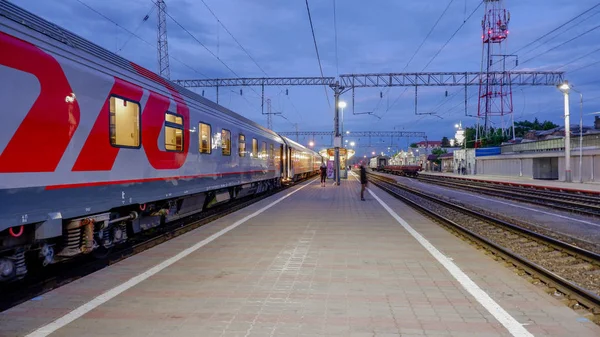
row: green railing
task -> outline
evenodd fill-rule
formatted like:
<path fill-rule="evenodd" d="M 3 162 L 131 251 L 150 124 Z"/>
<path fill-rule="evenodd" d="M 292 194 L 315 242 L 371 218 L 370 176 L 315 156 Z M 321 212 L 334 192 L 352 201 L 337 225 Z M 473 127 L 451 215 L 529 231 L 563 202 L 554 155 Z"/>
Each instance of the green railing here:
<path fill-rule="evenodd" d="M 530 142 L 518 144 L 505 145 L 501 146 L 501 154 L 511 153 L 530 152 L 553 151 L 557 151 L 564 150 L 564 138 L 557 139 L 553 139 Z M 584 135 L 582 138 L 582 148 L 593 147 L 600 148 L 600 134 L 594 134 L 590 135 Z M 571 145 L 571 149 L 579 148 L 579 144 L 580 140 L 578 136 L 570 138 Z"/>

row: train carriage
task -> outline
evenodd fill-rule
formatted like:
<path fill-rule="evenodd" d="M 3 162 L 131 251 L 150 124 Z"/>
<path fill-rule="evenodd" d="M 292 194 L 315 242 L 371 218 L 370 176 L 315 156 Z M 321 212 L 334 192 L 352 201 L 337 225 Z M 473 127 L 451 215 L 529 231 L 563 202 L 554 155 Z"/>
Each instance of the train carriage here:
<path fill-rule="evenodd" d="M 379 171 L 383 169 L 384 167 L 388 165 L 389 157 L 387 156 L 377 156 L 372 158 L 371 158 L 369 162 L 369 168 L 374 171 Z"/>
<path fill-rule="evenodd" d="M 137 233 L 224 202 L 275 188 L 283 181 L 293 180 L 314 174 L 318 153 L 286 139 L 248 119 L 212 102 L 8 2 L 2 1 L 0 7 L 0 99 L 3 103 L 0 130 L 0 282 L 21 277 L 27 273 L 25 257 L 37 259 L 44 265 L 103 248 L 109 248 Z M 288 151 L 293 159 L 287 163 Z"/>

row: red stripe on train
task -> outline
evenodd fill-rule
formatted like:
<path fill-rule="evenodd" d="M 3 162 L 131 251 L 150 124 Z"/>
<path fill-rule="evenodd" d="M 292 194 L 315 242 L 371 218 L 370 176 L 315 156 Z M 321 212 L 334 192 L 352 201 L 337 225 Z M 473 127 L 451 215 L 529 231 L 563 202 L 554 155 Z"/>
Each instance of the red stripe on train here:
<path fill-rule="evenodd" d="M 164 126 L 165 113 L 169 107 L 170 103 L 164 96 L 151 92 L 142 115 L 142 124 L 144 128 L 142 134 L 142 141 L 143 147 L 150 164 L 153 168 L 158 170 L 165 169 L 177 169 L 182 167 L 187 158 L 190 141 L 190 113 L 186 103 L 180 94 L 168 81 L 154 73 L 132 62 L 130 62 L 135 71 L 142 76 L 155 81 L 163 85 L 170 93 L 176 104 L 176 113 L 183 116 L 183 151 L 179 152 L 161 151 L 158 146 L 157 141 Z"/>
<path fill-rule="evenodd" d="M 143 91 L 141 87 L 115 77 L 115 81 L 96 120 L 71 171 L 110 171 L 115 163 L 120 147 L 115 147 L 110 144 L 110 132 L 109 128 L 110 122 L 110 99 L 111 95 L 117 95 L 138 102 L 142 99 Z"/>
<path fill-rule="evenodd" d="M 232 172 L 227 172 L 215 174 L 205 174 L 185 176 L 166 177 L 150 178 L 141 179 L 125 180 L 110 181 L 96 182 L 92 182 L 69 184 L 50 185 L 45 187 L 46 190 L 52 190 L 72 188 L 90 187 L 123 184 L 141 183 L 146 182 L 160 181 L 177 180 L 208 177 L 221 176 L 232 175 L 237 174 L 260 173 L 275 172 L 275 170 L 253 170 L 255 171 Z"/>
<path fill-rule="evenodd" d="M 59 63 L 49 54 L 30 43 L 4 33 L 0 31 L 0 64 L 33 75 L 39 82 L 40 92 L 32 106 L 3 151 L 0 155 L 0 172 L 54 172 L 65 152 L 72 137 L 79 125 L 80 117 L 80 111 L 77 100 L 70 101 L 66 98 L 71 95 L 72 90 Z M 3 111 L 3 114 L 10 115 L 10 111 Z"/>

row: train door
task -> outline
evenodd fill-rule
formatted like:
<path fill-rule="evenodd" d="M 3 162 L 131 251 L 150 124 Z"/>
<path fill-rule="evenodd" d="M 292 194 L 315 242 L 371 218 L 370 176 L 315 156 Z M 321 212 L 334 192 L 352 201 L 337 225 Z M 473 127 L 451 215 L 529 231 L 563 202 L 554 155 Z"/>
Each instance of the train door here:
<path fill-rule="evenodd" d="M 285 178 L 284 173 L 284 168 L 285 170 L 284 163 L 284 144 L 280 144 L 280 150 L 279 148 L 280 153 L 279 158 L 280 156 L 280 176 L 281 178 Z"/>
<path fill-rule="evenodd" d="M 293 148 L 289 147 L 288 160 L 288 178 L 293 180 L 294 178 L 294 162 L 293 157 L 294 153 Z"/>

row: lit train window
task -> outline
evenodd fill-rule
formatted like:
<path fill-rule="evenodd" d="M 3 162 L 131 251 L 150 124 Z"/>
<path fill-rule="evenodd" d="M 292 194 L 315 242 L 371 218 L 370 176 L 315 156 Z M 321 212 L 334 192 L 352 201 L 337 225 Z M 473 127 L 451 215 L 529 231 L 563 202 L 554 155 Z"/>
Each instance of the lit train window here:
<path fill-rule="evenodd" d="M 211 125 L 203 123 L 199 123 L 199 149 L 200 153 L 204 153 L 209 154 L 211 153 Z"/>
<path fill-rule="evenodd" d="M 109 111 L 110 121 L 109 132 L 111 145 L 118 147 L 122 147 L 139 148 L 141 140 L 140 133 L 140 107 L 138 103 L 114 96 L 111 96 L 109 100 L 110 106 Z"/>
<path fill-rule="evenodd" d="M 183 117 L 169 112 L 165 113 L 165 150 L 170 151 L 183 152 Z"/>
<path fill-rule="evenodd" d="M 245 157 L 246 146 L 245 145 L 245 136 L 242 134 L 240 134 L 239 137 L 239 156 L 241 157 Z"/>
<path fill-rule="evenodd" d="M 258 154 L 258 142 L 257 140 L 253 138 L 252 141 L 252 157 L 257 158 Z"/>
<path fill-rule="evenodd" d="M 266 160 L 267 158 L 267 146 L 266 142 L 263 141 L 261 145 L 261 159 Z"/>
<path fill-rule="evenodd" d="M 274 145 L 272 144 L 270 144 L 269 158 L 272 159 L 274 159 Z"/>
<path fill-rule="evenodd" d="M 231 134 L 230 130 L 222 129 L 221 135 L 222 141 L 222 155 L 229 156 L 231 153 Z"/>

